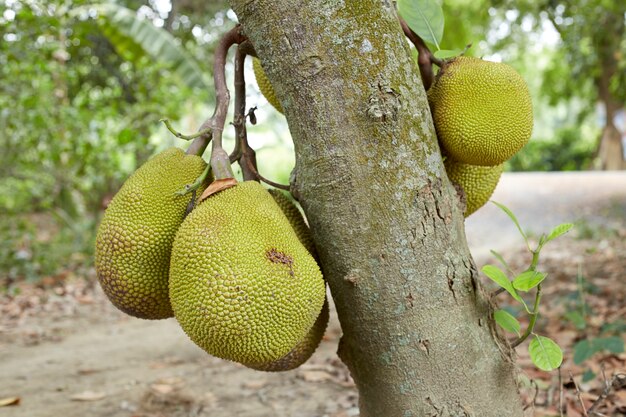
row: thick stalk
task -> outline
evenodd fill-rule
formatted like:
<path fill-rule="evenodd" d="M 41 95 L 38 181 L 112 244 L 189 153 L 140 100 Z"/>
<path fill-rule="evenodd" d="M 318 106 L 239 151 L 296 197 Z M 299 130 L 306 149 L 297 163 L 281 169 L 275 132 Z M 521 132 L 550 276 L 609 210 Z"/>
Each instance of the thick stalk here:
<path fill-rule="evenodd" d="M 244 42 L 247 39 L 241 34 L 239 25 L 225 34 L 220 41 L 216 50 L 214 64 L 214 83 L 216 91 L 216 106 L 214 114 L 204 123 L 209 123 L 213 141 L 211 159 L 210 163 L 216 180 L 230 178 L 234 177 L 230 163 L 230 158 L 222 146 L 222 136 L 230 100 L 230 94 L 226 83 L 225 70 L 225 65 L 228 51 L 231 46 L 238 43 Z M 190 147 L 194 147 L 196 140 Z M 203 123 L 201 129 L 205 128 Z"/>
<path fill-rule="evenodd" d="M 246 94 L 244 68 L 245 59 L 246 57 L 245 46 L 240 45 L 237 49 L 234 62 L 235 70 L 234 82 L 235 90 L 235 115 L 233 123 L 235 127 L 236 137 L 236 147 L 234 153 L 239 155 L 239 163 L 241 167 L 244 181 L 258 180 L 255 174 L 257 168 L 255 152 L 249 145 L 247 140 L 246 117 L 246 113 L 245 109 L 246 103 Z"/>
<path fill-rule="evenodd" d="M 511 343 L 511 347 L 515 348 L 525 341 L 534 331 L 534 327 L 538 318 L 539 314 L 539 306 L 541 298 L 541 284 L 539 284 L 536 290 L 535 299 L 532 311 L 529 312 L 529 316 L 530 318 L 528 326 L 525 332 L 518 339 Z M 543 246 L 542 242 L 536 250 L 531 250 L 532 256 L 532 260 L 528 270 L 536 272 L 539 260 L 540 252 Z M 527 245 L 528 243 L 527 239 L 526 241 Z"/>
<path fill-rule="evenodd" d="M 443 61 L 435 57 L 425 43 L 414 31 L 410 29 L 407 23 L 401 18 L 398 19 L 405 35 L 415 46 L 418 52 L 418 66 L 425 90 L 428 90 L 431 86 L 434 80 L 434 74 L 432 66 L 434 64 L 440 67 L 443 65 Z"/>
<path fill-rule="evenodd" d="M 339 355 L 348 366 L 359 389 L 361 417 L 455 416 L 520 417 L 522 413 L 510 348 L 497 336 L 465 239 L 462 215 L 454 189 L 446 178 L 420 76 L 410 54 L 392 2 L 385 0 L 231 0 L 232 6 L 253 45 L 283 106 L 296 148 L 295 188 L 309 220 L 324 270 L 330 286 L 344 334 L 339 347 Z"/>

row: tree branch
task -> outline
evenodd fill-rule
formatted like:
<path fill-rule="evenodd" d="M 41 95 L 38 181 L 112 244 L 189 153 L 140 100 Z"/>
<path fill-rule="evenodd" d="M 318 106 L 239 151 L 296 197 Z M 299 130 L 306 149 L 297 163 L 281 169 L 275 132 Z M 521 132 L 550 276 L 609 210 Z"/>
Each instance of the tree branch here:
<path fill-rule="evenodd" d="M 580 405 L 581 406 L 581 410 L 584 417 L 589 417 L 585 406 L 582 397 L 581 392 L 578 385 L 574 379 L 574 378 L 571 372 L 569 372 L 570 380 L 574 386 L 575 387 L 575 391 Z"/>
<path fill-rule="evenodd" d="M 242 43 L 237 49 L 235 57 L 235 75 L 234 79 L 235 91 L 235 115 L 233 124 L 235 128 L 236 136 L 236 147 L 233 153 L 238 156 L 237 158 L 241 167 L 244 181 L 255 180 L 259 180 L 250 168 L 252 165 L 256 170 L 256 158 L 254 152 L 249 146 L 247 139 L 246 118 L 245 108 L 246 106 L 246 95 L 244 71 L 244 66 L 246 54 Z"/>
<path fill-rule="evenodd" d="M 222 37 L 216 50 L 214 65 L 214 81 L 216 92 L 216 106 L 215 111 L 211 119 L 211 128 L 213 135 L 213 139 L 211 159 L 211 165 L 215 179 L 233 178 L 232 169 L 230 165 L 230 159 L 228 155 L 222 147 L 222 136 L 230 98 L 225 76 L 225 66 L 228 50 L 232 45 L 244 42 L 247 38 L 242 34 L 240 25 L 237 25 Z"/>
<path fill-rule="evenodd" d="M 247 116 L 245 112 L 246 100 L 244 69 L 245 58 L 248 53 L 254 51 L 249 41 L 246 41 L 237 48 L 235 59 L 235 120 L 233 123 L 236 133 L 236 149 L 231 156 L 231 161 L 236 157 L 238 160 L 242 170 L 244 180 L 262 181 L 274 187 L 289 191 L 289 186 L 276 183 L 263 177 L 258 171 L 255 151 L 249 145 L 247 138 L 246 120 Z"/>
<path fill-rule="evenodd" d="M 595 411 L 608 397 L 613 389 L 617 390 L 622 388 L 626 386 L 626 374 L 618 374 L 614 375 L 610 382 L 606 377 L 605 372 L 604 363 L 602 363 L 601 368 L 602 377 L 604 382 L 604 388 L 600 396 L 598 397 L 587 411 L 590 416 L 598 416 L 602 415 Z"/>
<path fill-rule="evenodd" d="M 434 79 L 434 75 L 432 65 L 435 64 L 440 67 L 443 65 L 443 61 L 435 57 L 425 43 L 408 25 L 401 17 L 398 17 L 405 36 L 414 44 L 418 52 L 418 65 L 425 90 L 428 90 L 432 84 Z"/>

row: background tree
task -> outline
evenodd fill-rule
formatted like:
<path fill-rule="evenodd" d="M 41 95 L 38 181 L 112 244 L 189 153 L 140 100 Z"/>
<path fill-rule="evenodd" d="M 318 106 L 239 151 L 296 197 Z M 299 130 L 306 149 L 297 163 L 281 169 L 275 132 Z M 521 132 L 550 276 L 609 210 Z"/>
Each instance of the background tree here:
<path fill-rule="evenodd" d="M 540 32 L 546 23 L 555 28 L 560 37 L 555 53 L 545 71 L 541 91 L 549 98 L 552 105 L 565 100 L 580 99 L 586 104 L 579 112 L 579 122 L 584 116 L 596 113 L 596 102 L 601 105 L 604 116 L 602 131 L 597 146 L 598 168 L 612 170 L 626 168 L 621 133 L 615 124 L 618 113 L 623 119 L 626 102 L 626 20 L 623 1 L 590 0 L 548 1 L 522 1 L 496 0 L 491 3 L 496 7 L 493 14 L 512 16 L 510 27 L 512 35 L 501 41 L 500 47 L 504 48 L 512 42 L 522 51 L 528 51 L 528 34 Z"/>

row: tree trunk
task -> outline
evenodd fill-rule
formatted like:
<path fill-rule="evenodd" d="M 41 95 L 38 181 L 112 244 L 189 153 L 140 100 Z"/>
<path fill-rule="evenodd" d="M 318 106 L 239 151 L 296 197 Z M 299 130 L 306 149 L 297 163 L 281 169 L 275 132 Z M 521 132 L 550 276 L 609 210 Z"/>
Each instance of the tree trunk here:
<path fill-rule="evenodd" d="M 621 170 L 626 169 L 626 161 L 624 161 L 624 151 L 622 141 L 622 136 L 620 132 L 613 123 L 609 123 L 607 122 L 601 134 L 598 152 L 598 157 L 600 161 L 600 169 L 605 170 Z"/>
<path fill-rule="evenodd" d="M 626 162 L 624 159 L 624 152 L 621 133 L 617 128 L 614 123 L 616 115 L 622 108 L 621 104 L 613 95 L 610 88 L 611 79 L 616 73 L 615 65 L 606 64 L 602 66 L 601 76 L 597 82 L 598 86 L 599 97 L 605 108 L 605 123 L 599 141 L 597 153 L 601 170 L 619 170 L 626 169 Z"/>
<path fill-rule="evenodd" d="M 339 356 L 348 366 L 359 390 L 361 417 L 456 416 L 522 416 L 521 406 L 515 379 L 516 372 L 510 348 L 498 336 L 465 240 L 463 219 L 456 194 L 446 177 L 421 80 L 400 28 L 392 2 L 387 0 L 231 0 L 232 6 L 256 50 L 284 108 L 295 145 L 296 163 L 294 186 L 310 222 L 325 275 L 329 283 L 344 334 L 339 345 Z"/>
<path fill-rule="evenodd" d="M 619 42 L 626 29 L 623 18 L 617 15 L 606 14 L 603 24 L 608 30 L 598 32 L 598 36 L 594 40 L 599 59 L 600 72 L 596 80 L 596 84 L 598 88 L 598 96 L 605 108 L 606 119 L 599 142 L 597 153 L 601 170 L 619 170 L 626 169 L 621 134 L 614 123 L 616 114 L 623 108 L 623 104 L 616 98 L 612 91 L 611 84 L 617 76 L 619 70 L 619 66 L 616 56 L 615 50 L 618 49 Z"/>

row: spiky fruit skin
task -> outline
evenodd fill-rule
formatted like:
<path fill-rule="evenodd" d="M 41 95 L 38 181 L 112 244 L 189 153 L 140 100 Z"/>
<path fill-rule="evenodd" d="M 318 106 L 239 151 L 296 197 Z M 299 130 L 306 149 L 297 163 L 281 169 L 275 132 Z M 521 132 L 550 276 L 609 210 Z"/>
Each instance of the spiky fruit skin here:
<path fill-rule="evenodd" d="M 241 363 L 266 363 L 282 358 L 306 335 L 318 316 L 325 298 L 325 284 L 318 266 L 312 256 L 300 242 L 289 222 L 270 194 L 257 182 L 247 181 L 208 197 L 187 217 L 179 229 L 174 242 L 170 267 L 170 298 L 176 318 L 191 340 L 211 355 Z"/>
<path fill-rule="evenodd" d="M 112 200 L 103 217 L 96 236 L 95 267 L 98 279 L 106 295 L 117 308 L 130 315 L 144 319 L 161 319 L 173 316 L 168 293 L 168 282 L 170 254 L 176 231 L 183 221 L 191 195 L 179 196 L 174 193 L 195 180 L 205 170 L 206 164 L 201 157 L 185 154 L 181 149 L 169 148 L 150 159 L 129 177 Z"/>
<path fill-rule="evenodd" d="M 325 300 L 321 311 L 313 326 L 306 335 L 288 354 L 277 360 L 268 363 L 244 364 L 249 368 L 261 371 L 272 372 L 279 372 L 292 370 L 298 367 L 308 360 L 313 354 L 319 345 L 324 335 L 329 319 L 329 309 L 328 302 Z"/>
<path fill-rule="evenodd" d="M 278 190 L 269 190 L 269 192 L 283 212 L 294 230 L 300 241 L 313 256 L 316 257 L 316 251 L 310 230 L 301 212 L 295 204 L 286 196 Z"/>
<path fill-rule="evenodd" d="M 452 182 L 457 184 L 464 190 L 466 197 L 466 209 L 463 216 L 467 217 L 484 205 L 489 199 L 493 193 L 498 183 L 503 171 L 503 164 L 492 167 L 488 167 L 471 165 L 458 162 L 450 158 L 446 158 L 444 164 L 448 177 Z"/>
<path fill-rule="evenodd" d="M 266 75 L 264 71 L 258 58 L 253 58 L 253 69 L 255 76 L 256 81 L 260 91 L 263 95 L 274 108 L 280 113 L 284 113 L 282 106 L 277 98 L 273 87 Z"/>
<path fill-rule="evenodd" d="M 313 354 L 319 345 L 324 335 L 329 319 L 329 308 L 327 300 L 325 299 L 321 312 L 312 327 L 304 338 L 285 356 L 277 360 L 266 363 L 248 364 L 244 364 L 249 368 L 261 371 L 272 372 L 278 372 L 292 370 L 298 367 L 308 360 Z M 315 256 L 315 249 L 310 231 L 301 212 L 294 203 L 278 190 L 268 190 L 285 215 L 300 241 L 307 249 L 311 254 Z"/>
<path fill-rule="evenodd" d="M 513 68 L 505 64 L 486 61 L 471 57 L 458 57 L 443 66 L 428 94 L 429 102 L 438 137 L 445 151 L 457 161 L 468 164 L 483 166 L 496 166 L 509 159 L 527 143 L 532 132 L 533 122 L 531 98 L 525 81 Z"/>

